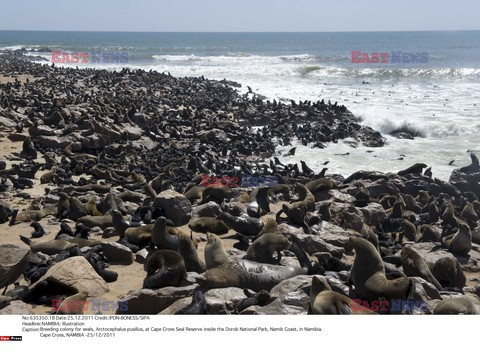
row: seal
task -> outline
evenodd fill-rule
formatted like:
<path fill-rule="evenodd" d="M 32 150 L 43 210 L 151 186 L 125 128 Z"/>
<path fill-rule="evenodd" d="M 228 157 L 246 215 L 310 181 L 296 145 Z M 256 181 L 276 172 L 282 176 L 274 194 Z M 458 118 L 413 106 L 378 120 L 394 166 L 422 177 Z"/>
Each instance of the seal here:
<path fill-rule="evenodd" d="M 35 221 L 30 224 L 30 226 L 34 228 L 34 230 L 31 235 L 33 239 L 34 238 L 39 238 L 45 235 L 45 231 L 42 225 Z"/>
<path fill-rule="evenodd" d="M 61 192 L 58 194 L 59 198 L 59 199 L 57 207 L 58 211 L 58 216 L 61 220 L 62 219 L 68 218 L 69 214 L 70 206 L 70 201 L 68 196 L 65 192 Z"/>
<path fill-rule="evenodd" d="M 401 220 L 402 228 L 401 232 L 403 239 L 405 239 L 411 241 L 416 241 L 417 237 L 417 230 L 415 225 L 411 222 L 405 219 Z"/>
<path fill-rule="evenodd" d="M 244 214 L 237 217 L 224 212 L 222 212 L 219 217 L 228 227 L 243 235 L 258 235 L 261 231 L 263 227 L 263 223 L 260 219 L 248 216 Z"/>
<path fill-rule="evenodd" d="M 318 265 L 310 262 L 307 256 L 296 243 L 292 243 L 292 249 L 299 260 L 301 266 L 299 267 L 264 264 L 244 259 L 231 261 L 214 268 L 208 270 L 197 278 L 197 282 L 200 286 L 208 288 L 220 288 L 235 287 L 245 289 L 250 289 L 256 292 L 264 290 L 269 291 L 276 285 L 282 281 L 293 277 L 299 275 L 313 274 L 319 271 Z"/>
<path fill-rule="evenodd" d="M 444 247 L 448 248 L 452 253 L 462 255 L 467 255 L 470 251 L 472 247 L 472 234 L 469 226 L 463 222 L 458 224 L 458 230 L 452 239 L 448 239 L 444 241 Z"/>
<path fill-rule="evenodd" d="M 97 226 L 101 228 L 103 230 L 109 227 L 113 227 L 112 215 L 110 214 L 104 214 L 106 215 L 98 216 L 85 216 L 78 219 L 77 221 L 80 222 L 86 226 L 90 228 L 97 227 Z"/>
<path fill-rule="evenodd" d="M 314 276 L 312 280 L 312 285 L 310 289 L 310 310 L 312 314 L 342 315 L 343 314 L 378 314 L 360 305 L 353 301 L 348 297 L 332 290 L 329 285 L 323 277 Z"/>
<path fill-rule="evenodd" d="M 279 227 L 275 219 L 270 218 L 266 218 L 263 220 L 264 224 L 264 225 L 259 235 L 260 236 L 268 233 L 275 234 L 281 234 Z"/>
<path fill-rule="evenodd" d="M 217 218 L 213 217 L 200 217 L 198 218 L 194 218 L 190 219 L 188 225 L 191 230 L 195 232 L 204 233 L 210 232 L 215 234 L 220 235 L 228 233 L 229 229 L 227 225 L 221 220 L 217 220 Z"/>
<path fill-rule="evenodd" d="M 221 210 L 230 214 L 234 216 L 240 216 L 245 213 L 244 212 L 240 205 L 237 203 L 232 202 L 230 203 L 223 202 L 221 205 Z"/>
<path fill-rule="evenodd" d="M 184 260 L 187 273 L 189 271 L 196 272 L 200 274 L 205 272 L 206 268 L 205 263 L 199 259 L 197 251 L 191 239 L 190 238 L 180 237 L 179 240 L 179 252 L 182 256 Z"/>
<path fill-rule="evenodd" d="M 95 196 L 91 196 L 88 201 L 85 205 L 85 208 L 88 214 L 88 215 L 93 216 L 102 216 L 102 215 L 98 210 L 96 205 L 96 201 Z"/>
<path fill-rule="evenodd" d="M 128 222 L 123 219 L 123 217 L 122 213 L 118 210 L 113 210 L 111 213 L 113 226 L 118 235 L 122 238 L 125 236 L 125 232 L 128 228 L 141 226 L 141 224 L 139 223 Z"/>
<path fill-rule="evenodd" d="M 425 164 L 423 163 L 417 163 L 411 166 L 406 169 L 399 171 L 396 173 L 400 176 L 405 176 L 409 174 L 422 174 L 423 170 L 423 169 L 429 167 Z"/>
<path fill-rule="evenodd" d="M 222 240 L 217 236 L 215 234 L 207 233 L 207 243 L 204 250 L 204 255 L 206 267 L 208 269 L 214 268 L 229 262 L 229 258 L 223 246 Z"/>
<path fill-rule="evenodd" d="M 28 135 L 24 140 L 22 146 L 22 150 L 20 153 L 20 157 L 31 160 L 32 159 L 37 159 L 37 152 L 33 146 L 30 135 L 29 137 Z"/>
<path fill-rule="evenodd" d="M 167 249 L 171 250 L 178 251 L 179 241 L 180 236 L 170 234 L 167 229 L 167 221 L 165 217 L 159 217 L 155 222 L 151 232 L 152 243 L 160 249 Z"/>
<path fill-rule="evenodd" d="M 316 195 L 325 191 L 329 191 L 332 189 L 337 189 L 338 187 L 337 183 L 333 180 L 329 178 L 319 178 L 321 179 L 316 179 L 309 182 L 305 184 L 305 187 L 314 195 Z"/>
<path fill-rule="evenodd" d="M 402 277 L 392 280 L 387 280 L 385 273 L 385 267 L 380 255 L 372 243 L 362 238 L 354 237 L 350 237 L 355 253 L 355 258 L 352 270 L 352 278 L 356 293 L 360 298 L 364 298 L 370 301 L 382 298 L 389 300 L 394 299 L 400 299 L 405 300 L 412 286 L 411 280 L 407 277 Z"/>
<path fill-rule="evenodd" d="M 244 259 L 229 262 L 208 270 L 197 278 L 197 282 L 203 287 L 212 288 L 226 288 L 230 287 L 247 288 L 256 291 L 266 290 L 269 291 L 276 285 L 282 281 L 293 277 L 297 275 L 304 275 L 308 273 L 308 269 L 304 268 L 265 264 L 260 263 Z"/>
<path fill-rule="evenodd" d="M 181 255 L 174 251 L 170 250 L 159 250 L 149 257 L 145 265 L 145 269 L 147 273 L 143 286 L 147 288 L 155 289 L 170 286 L 178 287 L 183 278 L 186 276 L 186 270 L 184 261 Z"/>
<path fill-rule="evenodd" d="M 419 228 L 421 235 L 417 240 L 417 242 L 428 242 L 437 243 L 441 242 L 441 232 L 435 227 L 431 225 L 427 224 L 424 224 Z"/>
<path fill-rule="evenodd" d="M 447 256 L 441 258 L 436 261 L 432 269 L 432 273 L 434 276 L 444 288 L 456 288 L 461 289 L 465 286 L 466 282 L 466 277 L 462 269 L 461 265 L 455 257 L 451 256 Z"/>
<path fill-rule="evenodd" d="M 243 292 L 247 298 L 239 301 L 233 306 L 238 313 L 252 306 L 258 305 L 258 306 L 262 307 L 270 303 L 271 299 L 271 296 L 269 292 L 265 290 L 255 293 L 250 292 L 248 289 L 244 289 Z"/>
<path fill-rule="evenodd" d="M 206 187 L 203 191 L 202 195 L 202 199 L 200 203 L 200 204 L 204 204 L 213 201 L 220 205 L 221 205 L 223 201 L 227 198 L 230 193 L 230 189 L 226 187 Z"/>
<path fill-rule="evenodd" d="M 259 215 L 263 215 L 270 212 L 269 201 L 269 188 L 267 187 L 262 187 L 261 189 L 260 187 L 256 195 L 256 201 L 259 207 Z"/>
<path fill-rule="evenodd" d="M 441 223 L 443 226 L 448 225 L 452 225 L 450 226 L 456 227 L 458 226 L 458 222 L 455 213 L 454 208 L 451 202 L 449 202 L 446 207 L 442 215 L 442 223 Z"/>
<path fill-rule="evenodd" d="M 196 289 L 192 297 L 192 301 L 190 305 L 184 308 L 183 308 L 175 313 L 177 315 L 203 315 L 208 314 L 207 311 L 207 302 L 205 298 L 204 294 L 200 289 Z"/>
<path fill-rule="evenodd" d="M 78 199 L 76 198 L 71 198 L 70 203 L 70 205 L 68 215 L 69 219 L 71 219 L 75 221 L 79 219 L 80 217 L 87 216 L 88 214 L 83 203 Z"/>
<path fill-rule="evenodd" d="M 291 244 L 287 238 L 282 235 L 271 233 L 266 233 L 257 238 L 250 246 L 247 251 L 246 259 L 262 263 L 275 264 L 279 264 L 281 259 L 281 255 L 280 251 L 285 250 L 290 248 Z M 277 258 L 275 258 L 271 255 L 277 252 Z"/>
<path fill-rule="evenodd" d="M 462 218 L 467 222 L 470 227 L 470 228 L 474 228 L 478 225 L 477 224 L 479 218 L 476 212 L 472 203 L 468 202 L 466 202 L 463 209 L 462 210 Z"/>
<path fill-rule="evenodd" d="M 296 183 L 299 194 L 299 201 L 294 202 L 289 205 L 285 204 L 281 207 L 283 208 L 276 214 L 277 223 L 280 217 L 283 212 L 287 217 L 289 222 L 291 222 L 297 225 L 304 225 L 304 222 L 307 211 L 313 212 L 315 209 L 315 197 L 306 186 L 299 183 Z"/>
<path fill-rule="evenodd" d="M 70 250 L 78 246 L 77 244 L 69 242 L 68 240 L 62 239 L 56 239 L 47 241 L 31 240 L 25 237 L 20 235 L 20 239 L 25 243 L 30 246 L 31 251 L 35 253 L 40 252 L 49 255 L 54 255 L 66 250 Z"/>
<path fill-rule="evenodd" d="M 204 188 L 199 186 L 194 186 L 191 188 L 183 194 L 191 203 L 195 202 L 197 200 L 201 199 L 203 194 Z"/>
<path fill-rule="evenodd" d="M 53 206 L 47 206 L 40 210 L 28 210 L 20 212 L 19 213 L 17 209 L 13 211 L 9 225 L 11 226 L 15 224 L 16 221 L 21 222 L 26 222 L 39 221 L 45 217 L 49 215 L 57 215 L 57 207 Z"/>
<path fill-rule="evenodd" d="M 480 314 L 475 304 L 470 300 L 464 297 L 456 298 L 447 299 L 443 300 L 436 305 L 433 311 L 433 314 L 442 315 L 457 315 L 461 314 L 470 315 Z"/>
<path fill-rule="evenodd" d="M 403 271 L 406 276 L 416 277 L 420 277 L 427 281 L 431 283 L 439 290 L 443 289 L 441 285 L 433 275 L 424 259 L 414 250 L 411 247 L 407 246 L 402 249 L 401 254 L 401 259 Z"/>
<path fill-rule="evenodd" d="M 151 232 L 154 225 L 150 224 L 148 225 L 144 225 L 137 227 L 130 227 L 125 230 L 125 236 L 128 242 L 135 245 L 147 245 L 151 240 Z"/>

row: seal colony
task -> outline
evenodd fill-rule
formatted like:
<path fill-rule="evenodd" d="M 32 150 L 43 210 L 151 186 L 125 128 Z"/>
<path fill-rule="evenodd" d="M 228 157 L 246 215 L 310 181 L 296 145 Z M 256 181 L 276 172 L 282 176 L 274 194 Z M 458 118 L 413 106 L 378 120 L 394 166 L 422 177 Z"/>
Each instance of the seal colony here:
<path fill-rule="evenodd" d="M 0 229 L 10 235 L 0 242 L 4 250 L 0 258 L 1 311 L 13 301 L 21 302 L 27 311 L 40 305 L 52 307 L 52 300 L 77 301 L 108 294 L 109 286 L 125 283 L 125 270 L 141 264 L 140 276 L 133 287 L 113 296 L 129 306 L 115 313 L 142 314 L 355 314 L 479 314 L 480 294 L 480 164 L 475 154 L 470 152 L 471 164 L 454 171 L 448 183 L 433 177 L 435 171 L 422 162 L 393 173 L 353 170 L 349 177 L 311 169 L 304 160 L 299 164 L 279 162 L 275 147 L 290 145 L 295 138 L 316 148 L 346 138 L 370 147 L 381 147 L 385 141 L 375 130 L 364 126 L 345 107 L 327 102 L 293 102 L 265 101 L 255 93 L 240 94 L 226 81 L 215 81 L 202 78 L 176 78 L 168 74 L 127 69 L 117 72 L 38 65 L 28 61 L 22 50 L 0 54 L 0 76 L 31 75 L 32 80 L 0 82 L 0 145 L 9 141 L 14 151 L 2 153 L 0 164 Z M 268 187 L 202 187 L 203 174 L 238 176 L 243 175 L 276 177 L 279 183 Z M 397 308 L 400 303 L 423 303 L 424 309 Z M 363 305 L 381 303 L 390 307 L 374 312 Z"/>

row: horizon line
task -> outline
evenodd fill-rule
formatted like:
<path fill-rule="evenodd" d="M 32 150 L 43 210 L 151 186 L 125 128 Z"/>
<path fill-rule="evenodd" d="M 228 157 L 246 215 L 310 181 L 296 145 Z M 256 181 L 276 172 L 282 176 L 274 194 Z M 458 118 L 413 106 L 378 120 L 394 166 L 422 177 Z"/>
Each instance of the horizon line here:
<path fill-rule="evenodd" d="M 135 30 L 50 30 L 28 29 L 0 29 L 0 31 L 13 31 L 26 32 L 30 31 L 43 32 L 93 32 L 116 33 L 210 33 L 214 34 L 227 33 L 237 34 L 242 33 L 355 33 L 378 32 L 457 32 L 480 31 L 480 29 L 447 29 L 419 30 L 335 30 L 313 31 L 181 31 L 175 30 L 157 31 Z"/>

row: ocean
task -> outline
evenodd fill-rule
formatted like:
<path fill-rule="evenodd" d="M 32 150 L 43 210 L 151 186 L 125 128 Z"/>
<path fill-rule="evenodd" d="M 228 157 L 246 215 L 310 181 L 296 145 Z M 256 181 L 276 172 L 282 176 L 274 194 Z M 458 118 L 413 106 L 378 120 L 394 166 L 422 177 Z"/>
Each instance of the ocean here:
<path fill-rule="evenodd" d="M 31 54 L 45 57 L 38 62 L 51 63 L 51 51 L 72 52 L 128 52 L 128 64 L 73 64 L 64 66 L 85 66 L 118 70 L 125 67 L 168 72 L 175 76 L 203 76 L 213 79 L 228 79 L 242 84 L 241 92 L 246 92 L 248 86 L 265 97 L 284 101 L 295 100 L 327 100 L 343 104 L 367 125 L 381 132 L 387 139 L 387 145 L 381 148 L 351 147 L 345 142 L 330 144 L 324 149 L 313 148 L 296 143 L 297 151 L 295 156 L 287 157 L 280 156 L 292 147 L 278 147 L 280 160 L 290 162 L 305 160 L 310 167 L 317 171 L 322 170 L 324 161 L 330 161 L 328 173 L 339 173 L 346 176 L 358 170 L 398 171 L 420 161 L 432 166 L 433 176 L 447 181 L 452 170 L 470 163 L 469 151 L 480 151 L 480 31 L 394 32 L 292 33 L 160 33 L 0 31 L 0 50 L 27 48 Z M 390 53 L 389 63 L 352 63 L 352 51 Z M 428 53 L 428 62 L 414 63 L 392 62 L 392 52 L 413 53 Z M 388 133 L 402 128 L 414 130 L 419 136 L 412 140 L 394 138 Z"/>

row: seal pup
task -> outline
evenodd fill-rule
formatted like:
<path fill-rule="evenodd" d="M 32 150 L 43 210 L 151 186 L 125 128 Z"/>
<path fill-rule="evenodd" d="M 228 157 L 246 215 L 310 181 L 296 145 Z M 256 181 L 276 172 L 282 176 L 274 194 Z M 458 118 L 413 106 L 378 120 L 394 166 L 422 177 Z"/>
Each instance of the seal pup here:
<path fill-rule="evenodd" d="M 443 242 L 444 247 L 450 250 L 452 253 L 462 255 L 467 255 L 470 251 L 472 247 L 472 234 L 469 226 L 463 222 L 458 225 L 458 230 L 452 239 L 448 239 Z"/>
<path fill-rule="evenodd" d="M 256 239 L 250 246 L 247 251 L 246 259 L 262 263 L 275 264 L 279 264 L 281 259 L 281 251 L 286 250 L 290 248 L 291 244 L 287 238 L 282 235 L 278 234 L 270 233 L 266 233 Z M 276 252 L 278 256 L 275 259 L 272 255 Z"/>
<path fill-rule="evenodd" d="M 354 237 L 350 237 L 355 253 L 355 258 L 352 270 L 352 278 L 356 293 L 360 298 L 364 298 L 370 301 L 375 299 L 384 298 L 388 300 L 395 299 L 400 299 L 405 300 L 412 286 L 411 280 L 407 277 L 402 277 L 392 280 L 387 279 L 385 273 L 385 267 L 380 255 L 372 243 L 362 238 Z"/>
<path fill-rule="evenodd" d="M 259 207 L 259 215 L 263 215 L 270 212 L 269 201 L 269 188 L 267 187 L 261 187 L 263 188 L 259 188 L 255 199 Z"/>
<path fill-rule="evenodd" d="M 59 200 L 57 206 L 58 213 L 58 217 L 59 219 L 63 219 L 68 218 L 69 214 L 70 206 L 70 201 L 68 195 L 64 192 L 59 192 L 58 197 L 59 195 Z"/>
<path fill-rule="evenodd" d="M 192 297 L 192 301 L 190 305 L 186 307 L 183 308 L 175 313 L 177 315 L 203 315 L 208 314 L 207 311 L 207 302 L 203 292 L 199 289 L 196 289 Z"/>
<path fill-rule="evenodd" d="M 184 261 L 181 255 L 172 250 L 159 250 L 150 256 L 145 264 L 145 268 L 147 275 L 144 280 L 144 288 L 156 289 L 168 286 L 173 286 L 178 287 L 183 278 L 186 276 L 186 270 Z"/>
<path fill-rule="evenodd" d="M 234 308 L 238 313 L 252 306 L 258 305 L 258 306 L 262 307 L 270 303 L 272 298 L 269 292 L 265 290 L 255 293 L 250 292 L 248 289 L 244 289 L 243 292 L 247 298 L 239 301 L 234 305 Z"/>
<path fill-rule="evenodd" d="M 251 217 L 245 214 L 237 217 L 224 212 L 222 212 L 219 217 L 223 221 L 224 221 L 227 226 L 235 231 L 244 235 L 258 235 L 261 231 L 263 227 L 263 221 L 257 218 Z"/>
<path fill-rule="evenodd" d="M 232 246 L 238 250 L 247 251 L 248 248 L 250 243 L 249 237 L 245 235 L 238 233 L 236 233 L 236 237 L 239 241 Z"/>
<path fill-rule="evenodd" d="M 31 235 L 32 238 L 39 238 L 45 235 L 45 231 L 42 225 L 35 221 L 29 225 L 34 228 L 34 230 Z"/>
<path fill-rule="evenodd" d="M 229 229 L 227 225 L 223 221 L 218 219 L 214 217 L 201 217 L 197 218 L 191 218 L 188 224 L 188 226 L 192 231 L 202 233 L 208 233 L 206 232 L 214 233 L 220 235 L 228 233 Z"/>
<path fill-rule="evenodd" d="M 313 276 L 312 283 L 310 290 L 309 302 L 310 306 L 310 310 L 312 314 L 340 315 L 345 314 L 378 314 L 360 305 L 353 301 L 348 297 L 332 290 L 330 286 L 323 277 Z"/>
<path fill-rule="evenodd" d="M 30 135 L 29 137 L 28 135 L 24 140 L 22 146 L 22 150 L 20 153 L 20 157 L 27 159 L 37 159 L 37 152 L 33 146 Z"/>
<path fill-rule="evenodd" d="M 404 272 L 406 276 L 416 277 L 420 277 L 429 282 L 433 284 L 439 291 L 443 289 L 441 285 L 433 275 L 424 259 L 412 248 L 407 246 L 402 249 L 401 256 L 402 267 Z"/>
<path fill-rule="evenodd" d="M 207 269 L 211 269 L 217 267 L 230 261 L 228 255 L 225 250 L 223 246 L 222 240 L 216 235 L 211 233 L 207 233 L 207 243 L 204 250 L 204 255 L 206 267 Z"/>

